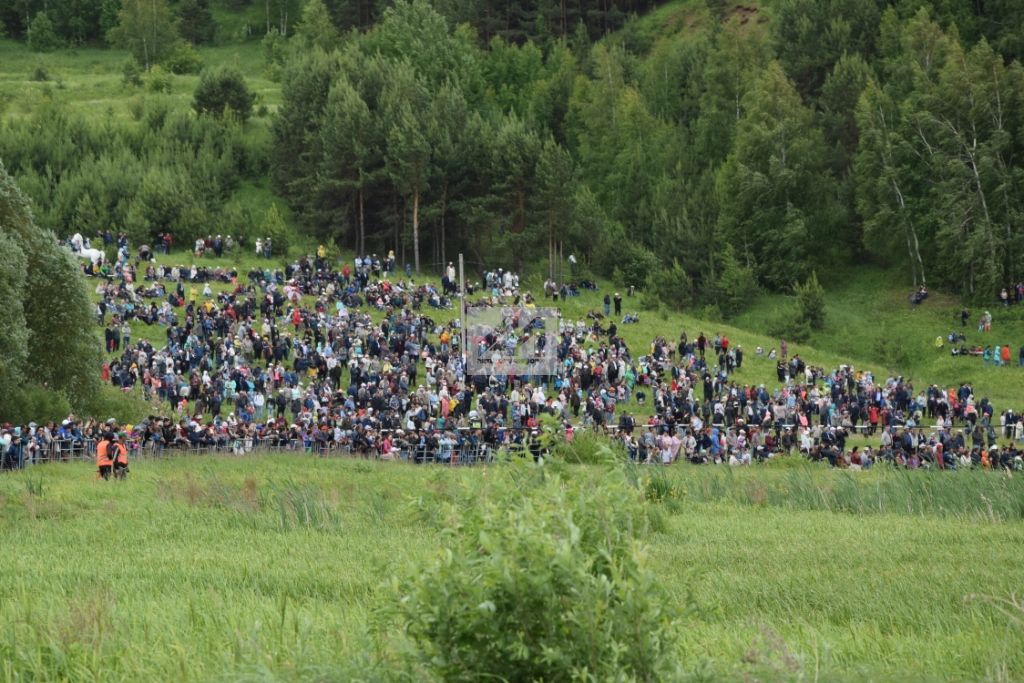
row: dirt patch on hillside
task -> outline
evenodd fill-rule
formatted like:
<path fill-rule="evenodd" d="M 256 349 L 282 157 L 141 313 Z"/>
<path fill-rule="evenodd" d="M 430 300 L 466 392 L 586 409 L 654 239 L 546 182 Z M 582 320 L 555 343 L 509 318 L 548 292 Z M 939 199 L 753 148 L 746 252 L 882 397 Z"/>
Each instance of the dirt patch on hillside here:
<path fill-rule="evenodd" d="M 759 7 L 743 5 L 736 6 L 729 14 L 726 18 L 726 21 L 736 19 L 741 26 L 753 21 L 760 23 L 766 20 L 766 17 L 759 15 Z"/>

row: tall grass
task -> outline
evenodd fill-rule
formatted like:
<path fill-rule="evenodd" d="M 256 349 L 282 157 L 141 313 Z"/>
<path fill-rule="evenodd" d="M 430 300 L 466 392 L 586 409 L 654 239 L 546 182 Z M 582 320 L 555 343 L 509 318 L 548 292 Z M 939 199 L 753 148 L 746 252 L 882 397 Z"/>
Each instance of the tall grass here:
<path fill-rule="evenodd" d="M 986 471 L 914 471 L 900 470 L 881 465 L 870 471 L 831 471 L 810 463 L 783 468 L 759 467 L 740 470 L 727 467 L 708 467 L 673 473 L 673 479 L 685 497 L 697 502 L 728 502 L 744 505 L 855 514 L 897 514 L 915 516 L 928 515 L 966 520 L 999 522 L 1024 520 L 1024 478 Z"/>
<path fill-rule="evenodd" d="M 461 512 L 462 495 L 490 501 L 494 467 L 446 468 L 269 455 L 242 459 L 223 457 L 139 460 L 125 483 L 96 481 L 91 465 L 74 463 L 0 475 L 0 681 L 49 680 L 79 681 L 342 680 L 394 678 L 377 653 L 391 651 L 399 631 L 366 627 L 393 594 L 385 584 L 435 557 Z M 639 492 L 660 515 L 659 532 L 649 536 L 651 566 L 675 603 L 697 602 L 700 617 L 680 634 L 680 661 L 703 662 L 693 673 L 729 680 L 817 679 L 822 680 L 1019 680 L 1024 677 L 1024 629 L 1005 607 L 1024 583 L 1019 479 L 990 474 L 876 471 L 847 473 L 802 466 L 760 468 L 633 467 Z M 554 462 L 560 477 L 622 477 L 621 466 L 572 466 Z M 521 463 L 521 496 L 530 497 L 547 470 Z M 409 514 L 409 498 L 422 498 L 418 514 Z"/>

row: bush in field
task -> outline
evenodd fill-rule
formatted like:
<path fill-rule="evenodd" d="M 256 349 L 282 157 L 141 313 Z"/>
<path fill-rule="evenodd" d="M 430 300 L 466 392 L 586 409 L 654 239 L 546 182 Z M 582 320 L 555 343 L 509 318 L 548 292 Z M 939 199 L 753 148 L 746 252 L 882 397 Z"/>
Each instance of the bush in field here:
<path fill-rule="evenodd" d="M 270 237 L 272 245 L 272 256 L 277 257 L 286 257 L 290 246 L 289 236 L 290 232 L 275 203 L 269 207 L 259 228 L 259 232 L 255 237 L 265 238 Z"/>
<path fill-rule="evenodd" d="M 812 331 L 808 321 L 790 307 L 786 307 L 774 311 L 766 326 L 766 330 L 770 336 L 776 337 L 798 343 L 806 343 L 810 338 Z"/>
<path fill-rule="evenodd" d="M 656 269 L 649 276 L 640 302 L 645 308 L 656 309 L 663 305 L 673 310 L 681 310 L 688 304 L 692 303 L 693 285 L 689 276 L 677 260 L 669 267 Z"/>
<path fill-rule="evenodd" d="M 736 315 L 746 308 L 757 294 L 758 290 L 753 268 L 748 264 L 741 262 L 731 244 L 727 244 L 722 251 L 720 258 L 720 269 L 714 287 L 713 296 L 714 302 L 723 315 L 728 318 Z"/>
<path fill-rule="evenodd" d="M 137 63 L 133 61 L 127 61 L 122 68 L 122 81 L 124 85 L 131 87 L 140 87 L 143 83 L 141 70 Z"/>
<path fill-rule="evenodd" d="M 819 283 L 816 272 L 812 273 L 803 285 L 797 284 L 794 288 L 796 294 L 799 311 L 799 318 L 812 329 L 819 330 L 825 326 L 825 318 L 826 314 L 823 289 Z"/>
<path fill-rule="evenodd" d="M 228 67 L 223 67 L 203 73 L 194 95 L 193 107 L 197 113 L 220 116 L 229 111 L 243 121 L 247 120 L 251 115 L 255 96 L 249 89 L 242 74 L 236 69 Z"/>
<path fill-rule="evenodd" d="M 55 30 L 54 25 L 48 14 L 43 11 L 39 11 L 30 23 L 28 34 L 28 45 L 30 49 L 36 52 L 46 52 L 54 50 L 62 46 L 62 42 Z"/>
<path fill-rule="evenodd" d="M 454 540 L 437 561 L 400 586 L 401 597 L 395 609 L 412 644 L 413 666 L 445 680 L 660 680 L 672 673 L 676 618 L 635 536 L 646 528 L 644 505 L 624 481 L 571 481 L 537 470 L 525 488 L 515 475 L 516 466 L 498 474 L 493 495 L 479 496 L 484 502 L 453 510 Z"/>
<path fill-rule="evenodd" d="M 153 66 L 150 70 L 146 80 L 146 87 L 149 92 L 156 93 L 169 93 L 171 89 L 171 76 L 159 66 Z"/>
<path fill-rule="evenodd" d="M 182 41 L 165 60 L 164 64 L 171 73 L 178 75 L 198 73 L 201 71 L 203 64 L 202 58 L 196 50 L 188 43 Z"/>
<path fill-rule="evenodd" d="M 577 430 L 570 442 L 559 437 L 551 452 L 555 457 L 572 464 L 604 464 L 624 462 L 627 458 L 627 454 L 620 444 L 592 431 L 582 430 Z"/>
<path fill-rule="evenodd" d="M 619 243 L 618 256 L 614 270 L 614 278 L 626 287 L 635 286 L 639 288 L 644 286 L 649 276 L 659 268 L 656 256 L 652 252 L 633 242 L 626 242 L 625 244 Z"/>

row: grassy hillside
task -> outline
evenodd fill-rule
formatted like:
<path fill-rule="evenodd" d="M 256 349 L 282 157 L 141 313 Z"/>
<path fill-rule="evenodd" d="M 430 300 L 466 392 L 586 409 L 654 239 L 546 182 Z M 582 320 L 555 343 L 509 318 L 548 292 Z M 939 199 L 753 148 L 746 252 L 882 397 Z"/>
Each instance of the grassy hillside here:
<path fill-rule="evenodd" d="M 1018 409 L 1024 396 L 1024 369 L 1018 365 L 1018 353 L 1024 342 L 1024 306 L 1003 307 L 996 302 L 980 307 L 968 306 L 970 315 L 966 326 L 961 325 L 960 314 L 965 305 L 957 298 L 934 291 L 921 306 L 911 307 L 909 303 L 910 288 L 904 282 L 903 274 L 867 266 L 852 266 L 846 270 L 833 272 L 821 279 L 826 291 L 826 328 L 812 334 L 807 345 L 819 349 L 826 349 L 841 356 L 877 365 L 915 380 L 915 386 L 932 382 L 944 387 L 970 381 L 981 396 L 993 398 L 1001 408 L 1011 406 Z M 738 328 L 769 331 L 780 317 L 794 314 L 794 298 L 781 295 L 763 295 L 733 322 Z M 999 367 L 985 366 L 979 357 L 955 357 L 950 354 L 951 344 L 936 349 L 936 337 L 945 338 L 952 332 L 965 334 L 968 346 L 1010 345 L 1012 365 Z M 978 332 L 978 319 L 987 309 L 993 316 L 992 332 Z"/>
<path fill-rule="evenodd" d="M 721 16 L 717 16 L 710 10 L 706 0 L 672 0 L 641 16 L 634 17 L 619 31 L 609 35 L 604 40 L 622 44 L 639 53 L 645 53 L 658 41 L 686 40 L 712 29 L 718 21 L 735 21 L 741 28 L 741 33 L 756 31 L 762 33 L 770 20 L 771 10 L 769 3 L 755 0 L 740 2 L 729 0 L 722 2 Z"/>
<path fill-rule="evenodd" d="M 936 294 L 912 311 L 897 275 L 865 266 L 838 277 L 826 278 L 827 326 L 804 344 L 789 343 L 790 353 L 799 353 L 808 363 L 830 370 L 846 363 L 875 373 L 878 378 L 899 375 L 912 378 L 919 390 L 932 383 L 947 386 L 970 381 L 979 395 L 988 397 L 1000 412 L 1011 406 L 1016 412 L 1024 408 L 1022 386 L 1024 367 L 986 367 L 978 357 L 951 357 L 947 348 L 935 349 L 934 337 L 961 330 L 958 315 L 962 307 L 956 299 Z M 774 361 L 754 353 L 758 345 L 767 351 L 779 348 L 780 339 L 766 333 L 782 315 L 791 315 L 795 303 L 783 295 L 761 295 L 740 317 L 728 323 L 702 318 L 699 311 L 681 313 L 644 309 L 640 296 L 623 298 L 623 312 L 639 314 L 640 323 L 617 326 L 635 357 L 649 353 L 651 343 L 658 335 L 675 342 L 684 330 L 692 340 L 701 332 L 711 337 L 720 332 L 745 350 L 744 366 L 733 375 L 736 383 L 778 387 Z M 971 325 L 965 330 L 969 343 L 1013 343 L 1015 362 L 1018 346 L 1024 342 L 1024 310 L 991 308 L 995 321 L 993 332 L 983 336 Z M 211 267 L 238 268 L 243 283 L 250 267 L 279 267 L 283 261 L 258 259 L 253 254 L 236 252 L 221 259 L 206 257 L 198 259 L 188 251 L 156 256 L 159 262 L 169 265 L 190 265 L 194 262 Z M 599 289 L 559 302 L 538 303 L 558 307 L 567 320 L 585 320 L 589 312 L 602 312 L 604 293 L 626 292 L 607 280 L 598 280 Z M 135 339 L 146 338 L 159 347 L 165 342 L 164 328 L 135 322 L 132 326 Z M 457 309 L 424 311 L 438 323 L 458 316 Z M 526 277 L 525 287 L 535 293 L 542 292 L 541 276 Z M 650 414 L 651 403 L 645 406 L 629 405 L 624 408 L 640 416 Z M 214 294 L 230 289 L 229 284 L 211 284 Z M 383 319 L 383 313 L 369 308 L 376 321 Z M 292 249 L 293 257 L 304 252 L 302 246 Z M 305 303 L 312 306 L 314 299 L 307 297 Z M 435 279 L 426 273 L 422 279 Z M 351 253 L 338 257 L 350 259 Z"/>
<path fill-rule="evenodd" d="M 5 678 L 85 680 L 317 680 L 380 676 L 366 665 L 376 652 L 394 653 L 401 632 L 378 618 L 380 607 L 395 597 L 387 582 L 412 573 L 448 543 L 442 529 L 413 512 L 409 497 L 421 497 L 428 508 L 493 472 L 318 459 L 297 455 L 276 457 L 150 460 L 135 462 L 128 484 L 97 483 L 88 465 L 49 466 L 0 479 L 0 575 L 1 675 Z M 686 671 L 734 680 L 862 680 L 1014 680 L 1024 676 L 1024 632 L 1001 602 L 1024 582 L 1019 560 L 1023 539 L 1020 481 L 988 473 L 843 473 L 803 466 L 742 471 L 683 468 L 669 472 L 663 531 L 647 537 L 653 566 L 674 602 L 696 601 L 697 612 L 682 628 L 679 655 Z M 601 467 L 577 467 L 563 475 L 582 478 L 606 476 Z"/>
<path fill-rule="evenodd" d="M 23 43 L 0 39 L 0 116 L 9 117 L 26 116 L 47 99 L 65 103 L 75 110 L 96 117 L 97 122 L 108 119 L 130 120 L 136 107 L 148 98 L 163 98 L 174 106 L 190 107 L 199 76 L 195 74 L 177 75 L 167 74 L 172 88 L 168 94 L 150 92 L 145 84 L 139 88 L 123 83 L 123 66 L 131 60 L 128 51 L 85 47 L 46 53 L 32 53 Z M 271 112 L 280 101 L 280 85 L 269 80 L 264 73 L 264 62 L 259 42 L 248 42 L 243 44 L 197 48 L 205 67 L 228 65 L 238 68 L 246 78 L 249 86 L 258 96 L 255 109 L 264 104 Z"/>

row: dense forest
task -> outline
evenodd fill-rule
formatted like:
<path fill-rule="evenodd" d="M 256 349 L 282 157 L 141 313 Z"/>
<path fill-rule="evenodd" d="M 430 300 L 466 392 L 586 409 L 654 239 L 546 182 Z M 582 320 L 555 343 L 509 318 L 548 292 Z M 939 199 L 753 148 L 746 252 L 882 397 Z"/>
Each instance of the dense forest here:
<path fill-rule="evenodd" d="M 266 71 L 282 84 L 283 104 L 268 114 L 270 135 L 252 135 L 249 106 L 198 105 L 189 112 L 148 107 L 132 125 L 94 123 L 55 107 L 4 125 L 0 156 L 38 206 L 39 222 L 59 232 L 114 226 L 143 241 L 168 228 L 185 241 L 214 227 L 242 233 L 273 229 L 273 221 L 226 202 L 241 179 L 268 176 L 305 230 L 317 239 L 364 252 L 395 252 L 416 269 L 435 269 L 461 250 L 475 261 L 527 266 L 553 253 L 576 254 L 583 267 L 650 290 L 675 305 L 713 305 L 725 316 L 739 311 L 757 288 L 783 292 L 836 265 L 872 260 L 905 270 L 907 285 L 937 285 L 981 301 L 1024 276 L 1022 181 L 1024 144 L 1024 4 L 1013 0 L 780 0 L 740 5 L 722 0 L 678 3 L 687 18 L 677 30 L 663 31 L 636 16 L 652 10 L 653 3 L 604 1 L 497 3 L 486 0 L 344 0 L 225 0 L 213 7 L 207 0 L 13 0 L 0 11 L 6 33 L 39 48 L 104 41 L 131 49 L 140 69 L 195 69 L 191 46 L 220 39 L 214 13 L 249 8 L 254 39 L 262 40 Z"/>

